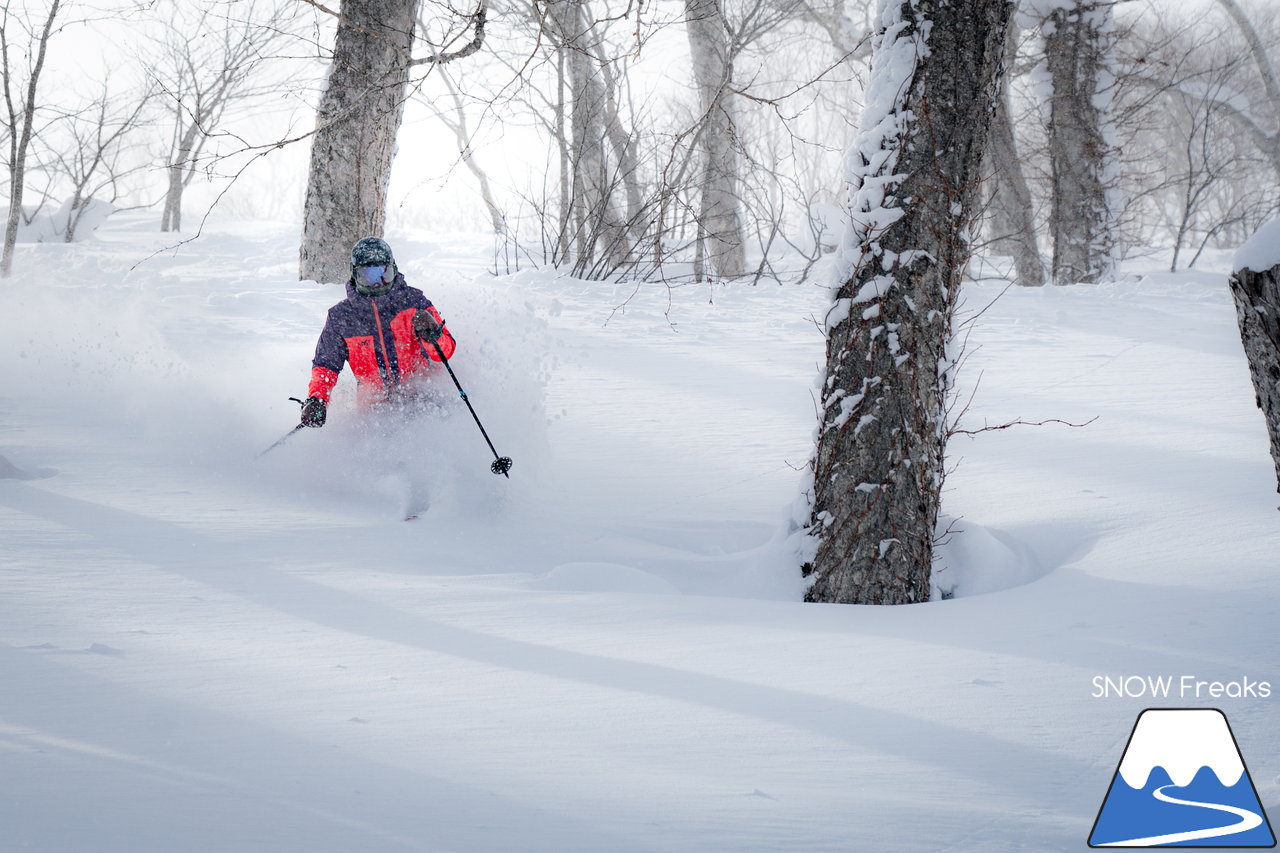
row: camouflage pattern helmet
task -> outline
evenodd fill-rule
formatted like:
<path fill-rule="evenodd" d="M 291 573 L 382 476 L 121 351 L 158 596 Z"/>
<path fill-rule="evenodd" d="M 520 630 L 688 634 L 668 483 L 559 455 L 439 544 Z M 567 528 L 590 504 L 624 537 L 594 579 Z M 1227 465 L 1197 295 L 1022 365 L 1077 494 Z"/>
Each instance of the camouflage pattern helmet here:
<path fill-rule="evenodd" d="M 393 264 L 394 260 L 391 248 L 388 243 L 378 237 L 366 237 L 356 242 L 351 251 L 351 263 L 352 267 L 385 266 Z"/>
<path fill-rule="evenodd" d="M 351 249 L 352 281 L 357 292 L 366 296 L 381 296 L 390 290 L 394 282 L 397 272 L 391 248 L 384 240 L 376 237 L 365 237 L 357 242 Z"/>

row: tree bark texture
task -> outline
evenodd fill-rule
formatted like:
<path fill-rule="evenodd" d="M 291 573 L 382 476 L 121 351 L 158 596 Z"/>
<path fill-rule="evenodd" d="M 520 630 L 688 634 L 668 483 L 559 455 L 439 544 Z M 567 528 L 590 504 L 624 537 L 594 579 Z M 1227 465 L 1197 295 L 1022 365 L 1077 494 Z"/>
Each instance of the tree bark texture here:
<path fill-rule="evenodd" d="M 568 80 L 570 143 L 568 163 L 571 172 L 569 229 L 571 246 L 576 257 L 574 267 L 580 274 L 607 273 L 626 263 L 631 250 L 627 226 L 614 198 L 614 190 L 621 184 L 619 172 L 611 163 L 607 152 L 609 100 L 594 41 L 600 37 L 593 29 L 582 0 L 556 0 L 549 4 L 548 31 L 563 56 Z"/>
<path fill-rule="evenodd" d="M 304 214 L 304 228 L 300 252 L 300 278 L 339 283 L 350 277 L 348 251 L 361 237 L 383 235 L 389 182 L 404 105 L 419 0 L 343 0 L 326 90 L 318 107 L 317 130 L 313 138 Z"/>
<path fill-rule="evenodd" d="M 813 555 L 803 570 L 811 580 L 807 601 L 900 605 L 929 599 L 933 541 L 940 502 L 951 364 L 948 352 L 955 301 L 969 250 L 967 234 L 974 218 L 985 143 L 998 86 L 1011 3 L 1004 0 L 881 0 L 867 103 L 873 107 L 887 92 L 897 99 L 893 107 L 875 115 L 866 109 L 848 169 L 855 182 L 852 275 L 839 290 L 827 320 L 828 345 L 808 535 Z M 915 54 L 913 70 L 903 76 L 904 47 Z"/>
<path fill-rule="evenodd" d="M 1032 197 L 1017 151 L 1008 86 L 1003 86 L 996 103 L 991 125 L 987 150 L 988 170 L 991 184 L 990 213 L 991 248 L 995 254 L 1006 255 L 1014 260 L 1015 283 L 1025 286 L 1042 286 L 1045 282 L 1045 271 L 1037 243 Z M 1015 58 L 1017 28 L 1009 25 L 1004 65 L 1011 66 Z"/>
<path fill-rule="evenodd" d="M 739 209 L 739 158 L 734 136 L 736 132 L 734 98 L 731 91 L 733 67 L 728 30 L 719 0 L 685 0 L 686 25 L 701 113 L 701 121 L 697 137 L 701 174 L 698 180 L 699 204 L 697 215 L 698 240 L 705 242 L 705 254 L 714 273 L 722 277 L 737 277 L 745 272 L 744 236 Z"/>
<path fill-rule="evenodd" d="M 1263 271 L 1244 269 L 1236 271 L 1230 280 L 1242 340 L 1256 394 L 1256 403 L 1265 416 L 1270 442 L 1270 448 L 1277 475 L 1277 491 L 1280 491 L 1280 264 Z"/>
<path fill-rule="evenodd" d="M 1112 83 L 1107 60 L 1111 40 L 1109 3 L 1081 0 L 1072 8 L 1054 10 L 1045 23 L 1045 56 L 1052 87 L 1050 105 L 1049 144 L 1052 188 L 1049 224 L 1053 242 L 1053 279 L 1056 285 L 1099 281 L 1111 272 L 1115 264 L 1116 222 L 1109 198 L 1113 152 L 1104 134 Z"/>

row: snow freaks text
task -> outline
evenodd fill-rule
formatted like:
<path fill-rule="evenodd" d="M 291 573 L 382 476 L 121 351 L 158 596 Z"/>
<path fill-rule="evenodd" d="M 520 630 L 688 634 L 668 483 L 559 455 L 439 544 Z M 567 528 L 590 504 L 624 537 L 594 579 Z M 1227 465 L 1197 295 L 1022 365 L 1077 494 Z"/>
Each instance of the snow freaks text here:
<path fill-rule="evenodd" d="M 1099 675 L 1092 678 L 1092 698 L 1205 699 L 1266 699 L 1272 696 L 1271 682 L 1252 679 L 1247 676 L 1227 681 L 1209 680 L 1190 675 L 1141 676 L 1137 675 L 1105 676 Z"/>

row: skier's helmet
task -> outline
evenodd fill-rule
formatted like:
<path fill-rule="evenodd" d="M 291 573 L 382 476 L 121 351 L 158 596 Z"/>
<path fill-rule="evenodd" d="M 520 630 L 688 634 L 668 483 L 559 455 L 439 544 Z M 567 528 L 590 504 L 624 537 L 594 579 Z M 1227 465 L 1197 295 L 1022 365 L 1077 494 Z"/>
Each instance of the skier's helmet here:
<path fill-rule="evenodd" d="M 397 271 L 390 246 L 382 239 L 375 237 L 366 237 L 356 242 L 351 251 L 352 280 L 357 293 L 368 296 L 379 296 L 389 291 L 395 279 Z"/>

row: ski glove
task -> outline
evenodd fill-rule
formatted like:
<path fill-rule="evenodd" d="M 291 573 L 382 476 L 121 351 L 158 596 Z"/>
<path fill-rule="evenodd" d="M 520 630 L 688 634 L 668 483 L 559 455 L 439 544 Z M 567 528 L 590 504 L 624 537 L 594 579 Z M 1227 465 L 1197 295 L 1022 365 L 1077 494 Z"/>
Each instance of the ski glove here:
<path fill-rule="evenodd" d="M 417 336 L 430 344 L 438 342 L 443 333 L 443 328 L 427 310 L 419 309 L 414 317 L 414 329 Z"/>
<path fill-rule="evenodd" d="M 325 401 L 317 397 L 313 396 L 307 398 L 303 405 L 301 415 L 301 425 L 308 427 L 322 427 L 325 423 L 327 414 Z"/>

